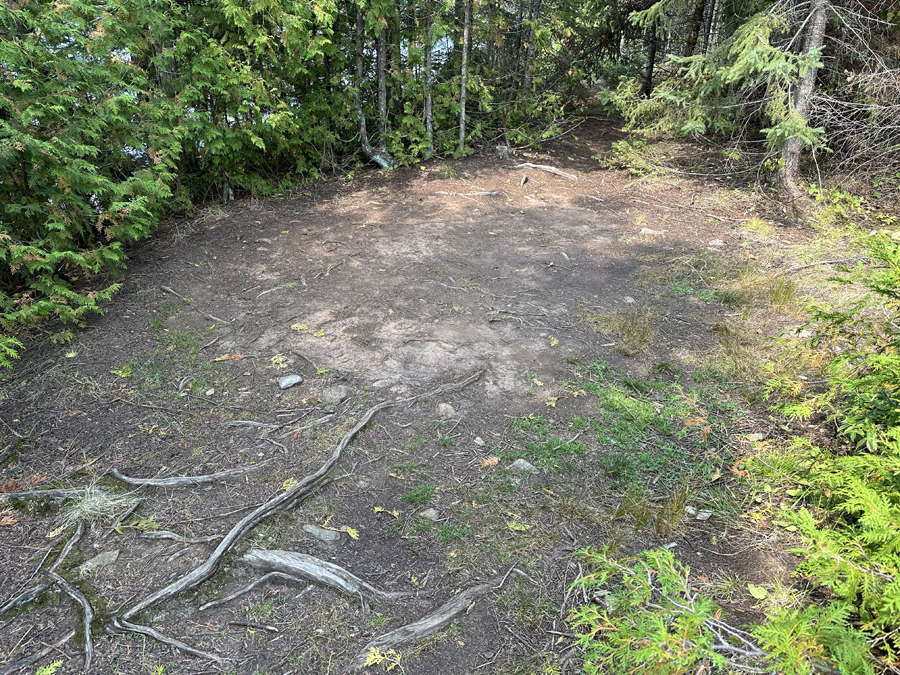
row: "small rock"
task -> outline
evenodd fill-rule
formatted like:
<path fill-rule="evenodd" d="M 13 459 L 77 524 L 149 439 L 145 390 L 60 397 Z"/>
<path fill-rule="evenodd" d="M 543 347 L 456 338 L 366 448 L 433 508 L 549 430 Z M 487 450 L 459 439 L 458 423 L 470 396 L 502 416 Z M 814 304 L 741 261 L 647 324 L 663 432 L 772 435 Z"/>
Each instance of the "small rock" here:
<path fill-rule="evenodd" d="M 482 447 L 486 445 L 485 441 L 479 436 L 476 436 L 473 441 L 475 445 Z"/>
<path fill-rule="evenodd" d="M 455 409 L 449 404 L 445 403 L 440 403 L 437 407 L 438 414 L 445 419 L 450 418 L 456 415 Z"/>
<path fill-rule="evenodd" d="M 495 655 L 495 652 L 488 651 L 482 653 L 482 657 L 489 661 L 493 659 Z"/>
<path fill-rule="evenodd" d="M 635 299 L 633 297 L 629 296 L 624 296 L 622 299 L 623 302 L 627 304 L 631 304 L 635 303 Z"/>
<path fill-rule="evenodd" d="M 504 145 L 497 146 L 495 151 L 497 156 L 501 161 L 505 161 L 509 159 L 509 150 L 508 146 Z"/>
<path fill-rule="evenodd" d="M 278 384 L 281 389 L 284 390 L 303 382 L 303 378 L 299 375 L 293 374 L 295 375 L 289 375 L 283 376 L 278 378 Z"/>
<path fill-rule="evenodd" d="M 325 388 L 321 396 L 323 403 L 330 405 L 335 405 L 340 403 L 346 399 L 350 394 L 350 388 L 344 385 L 336 385 Z"/>
<path fill-rule="evenodd" d="M 267 251 L 269 250 L 268 247 L 257 247 L 256 250 L 259 251 Z"/>
<path fill-rule="evenodd" d="M 90 559 L 77 568 L 80 575 L 87 575 L 101 568 L 115 563 L 119 556 L 121 550 L 117 550 L 104 552 Z"/>
<path fill-rule="evenodd" d="M 538 469 L 533 465 L 525 460 L 521 458 L 519 458 L 508 466 L 506 470 L 521 472 L 533 473 L 537 473 Z"/>
<path fill-rule="evenodd" d="M 341 536 L 339 532 L 319 527 L 312 524 L 305 524 L 302 528 L 304 531 L 315 538 L 327 543 L 333 543 L 339 541 Z"/>
<path fill-rule="evenodd" d="M 667 230 L 655 230 L 648 228 L 642 228 L 639 233 L 641 235 L 662 235 L 667 233 Z"/>
<path fill-rule="evenodd" d="M 214 395 L 215 391 L 215 390 L 211 388 L 212 389 L 207 390 L 205 393 L 206 396 L 210 396 Z"/>
<path fill-rule="evenodd" d="M 725 246 L 726 244 L 727 243 L 720 239 L 714 239 L 707 244 L 710 246 Z"/>
<path fill-rule="evenodd" d="M 751 433 L 753 434 L 748 434 L 744 436 L 745 440 L 752 442 L 757 442 L 761 441 L 764 437 L 764 433 Z"/>
<path fill-rule="evenodd" d="M 259 243 L 272 244 L 271 240 L 267 238 L 258 238 L 257 240 L 256 238 L 256 243 Z"/>
<path fill-rule="evenodd" d="M 441 519 L 438 513 L 434 508 L 430 508 L 420 512 L 419 515 L 433 522 L 436 522 Z"/>
<path fill-rule="evenodd" d="M 385 378 L 376 381 L 372 383 L 371 387 L 376 389 L 380 389 L 390 387 L 397 383 L 397 378 Z"/>
<path fill-rule="evenodd" d="M 712 516 L 712 512 L 707 510 L 703 510 L 698 512 L 695 517 L 695 520 L 704 521 L 708 520 Z"/>
<path fill-rule="evenodd" d="M 697 514 L 697 510 L 694 507 L 690 506 L 686 506 L 685 508 L 685 512 L 687 515 L 694 516 Z"/>

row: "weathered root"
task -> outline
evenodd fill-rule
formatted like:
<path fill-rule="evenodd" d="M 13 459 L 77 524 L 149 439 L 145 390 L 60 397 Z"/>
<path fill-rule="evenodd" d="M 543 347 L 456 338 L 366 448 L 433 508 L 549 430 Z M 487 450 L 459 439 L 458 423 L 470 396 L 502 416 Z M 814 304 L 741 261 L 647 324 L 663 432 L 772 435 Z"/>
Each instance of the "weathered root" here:
<path fill-rule="evenodd" d="M 491 582 L 478 585 L 459 593 L 433 613 L 419 620 L 385 634 L 369 642 L 343 671 L 344 675 L 358 671 L 364 667 L 369 654 L 373 649 L 381 651 L 401 645 L 408 642 L 422 639 L 446 627 L 458 616 L 469 609 L 479 598 L 496 588 L 496 580 Z"/>
<path fill-rule="evenodd" d="M 23 591 L 16 596 L 12 598 L 0 608 L 0 617 L 13 609 L 14 610 L 24 606 L 36 599 L 44 592 L 50 588 L 50 584 L 44 583 L 40 583 L 32 587 Z"/>
<path fill-rule="evenodd" d="M 48 646 L 41 650 L 8 665 L 4 670 L 0 671 L 0 675 L 10 675 L 35 662 L 61 646 L 75 635 L 76 631 L 72 630 L 62 638 L 53 644 Z"/>
<path fill-rule="evenodd" d="M 252 550 L 244 555 L 241 561 L 256 569 L 277 571 L 296 577 L 301 577 L 309 581 L 333 587 L 342 592 L 352 596 L 364 595 L 379 600 L 390 600 L 408 596 L 410 593 L 396 593 L 386 592 L 376 588 L 339 566 L 302 553 L 276 550 Z"/>
<path fill-rule="evenodd" d="M 552 166 L 529 163 L 523 163 L 521 164 L 510 167 L 510 169 L 529 168 L 540 170 L 572 180 L 577 180 L 577 176 L 562 171 Z"/>
<path fill-rule="evenodd" d="M 177 477 L 158 479 L 145 479 L 126 476 L 115 469 L 108 471 L 111 476 L 123 482 L 134 485 L 157 487 L 179 487 L 214 482 L 243 476 L 268 464 L 272 460 L 268 460 L 255 465 L 233 469 L 209 475 Z"/>
<path fill-rule="evenodd" d="M 142 634 L 187 653 L 219 663 L 224 664 L 226 660 L 214 654 L 205 652 L 194 648 L 176 639 L 164 635 L 149 627 L 131 623 L 123 619 L 114 618 L 107 626 L 108 631 L 121 633 L 132 632 Z"/>
<path fill-rule="evenodd" d="M 84 531 L 84 521 L 79 519 L 76 527 L 76 531 L 63 548 L 54 564 L 49 568 L 49 573 L 53 573 L 65 559 L 71 551 L 75 544 L 78 542 Z"/>
<path fill-rule="evenodd" d="M 339 461 L 345 448 L 356 435 L 371 419 L 377 412 L 395 403 L 386 402 L 371 407 L 358 423 L 344 435 L 329 458 L 318 471 L 306 477 L 295 486 L 263 504 L 246 516 L 233 527 L 206 561 L 189 573 L 167 586 L 150 595 L 124 613 L 123 617 L 127 619 L 159 602 L 198 585 L 210 578 L 217 570 L 222 557 L 241 538 L 269 516 L 288 508 L 307 495 L 323 480 Z"/>
<path fill-rule="evenodd" d="M 94 613 L 90 603 L 86 596 L 73 586 L 61 576 L 55 572 L 51 571 L 49 575 L 64 592 L 81 605 L 83 612 L 83 620 L 85 659 L 84 672 L 89 674 L 91 662 L 93 658 L 93 646 L 91 632 L 91 624 L 93 619 Z"/>
<path fill-rule="evenodd" d="M 169 531 L 161 530 L 163 531 L 150 531 L 141 533 L 140 537 L 150 539 L 166 539 L 176 541 L 180 543 L 193 544 L 208 543 L 222 538 L 222 535 L 212 535 L 196 538 L 189 538 L 181 536 Z"/>
<path fill-rule="evenodd" d="M 270 572 L 256 580 L 246 587 L 224 598 L 208 602 L 198 608 L 202 611 L 231 601 L 249 592 L 259 585 L 272 578 L 278 578 L 299 583 L 303 583 L 302 579 L 280 572 Z"/>
<path fill-rule="evenodd" d="M 88 488 L 66 488 L 64 489 L 56 489 L 38 490 L 18 492 L 10 492 L 0 494 L 0 499 L 7 500 L 21 500 L 42 499 L 46 498 L 51 499 L 62 499 L 81 496 Z"/>

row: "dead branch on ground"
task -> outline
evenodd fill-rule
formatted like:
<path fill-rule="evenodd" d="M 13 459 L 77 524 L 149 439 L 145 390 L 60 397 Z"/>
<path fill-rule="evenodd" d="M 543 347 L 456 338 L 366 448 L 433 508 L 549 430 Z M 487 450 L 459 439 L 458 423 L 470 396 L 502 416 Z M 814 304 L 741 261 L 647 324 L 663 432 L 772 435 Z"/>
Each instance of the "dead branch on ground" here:
<path fill-rule="evenodd" d="M 524 168 L 530 168 L 540 170 L 572 180 L 577 180 L 577 176 L 562 171 L 554 167 L 547 165 L 542 165 L 530 163 L 524 163 L 509 167 L 512 170 Z"/>
<path fill-rule="evenodd" d="M 133 485 L 159 487 L 180 487 L 218 481 L 243 476 L 264 466 L 273 460 L 267 460 L 258 464 L 224 471 L 213 474 L 197 476 L 174 477 L 161 479 L 144 479 L 125 476 L 116 469 L 111 469 L 108 474 L 123 482 Z"/>

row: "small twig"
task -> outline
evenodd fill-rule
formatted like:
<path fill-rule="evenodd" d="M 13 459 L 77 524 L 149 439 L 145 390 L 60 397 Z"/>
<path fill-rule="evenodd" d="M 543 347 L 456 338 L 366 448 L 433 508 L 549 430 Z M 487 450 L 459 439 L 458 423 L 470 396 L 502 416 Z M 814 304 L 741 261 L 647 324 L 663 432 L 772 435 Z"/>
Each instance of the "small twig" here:
<path fill-rule="evenodd" d="M 256 296 L 257 299 L 262 296 L 267 294 L 281 289 L 285 286 L 282 284 L 269 289 L 263 291 Z"/>
<path fill-rule="evenodd" d="M 312 279 L 317 279 L 324 276 L 328 276 L 332 270 L 343 264 L 343 262 L 333 264 L 329 265 L 327 269 L 323 272 L 316 274 Z M 335 243 L 341 243 L 339 242 L 332 242 Z"/>
<path fill-rule="evenodd" d="M 140 537 L 148 539 L 162 539 L 173 540 L 181 543 L 194 544 L 207 543 L 221 539 L 223 535 L 219 534 L 196 538 L 189 538 L 178 535 L 172 532 L 163 530 L 164 531 L 150 531 L 141 533 Z"/>
<path fill-rule="evenodd" d="M 145 635 L 165 644 L 169 645 L 184 652 L 222 664 L 227 661 L 217 655 L 205 652 L 194 648 L 178 640 L 168 637 L 149 627 L 131 623 L 123 619 L 113 618 L 107 627 L 113 631 L 122 633 L 133 632 Z"/>
<path fill-rule="evenodd" d="M 177 477 L 158 479 L 145 479 L 126 476 L 115 469 L 109 470 L 109 475 L 123 482 L 133 485 L 160 487 L 179 487 L 219 481 L 242 476 L 264 466 L 272 460 L 267 460 L 258 464 L 229 470 L 209 475 Z"/>
<path fill-rule="evenodd" d="M 546 165 L 541 165 L 529 163 L 523 163 L 508 168 L 513 169 L 530 168 L 540 170 L 572 180 L 577 180 L 577 176 L 562 171 L 554 167 Z"/>
<path fill-rule="evenodd" d="M 248 426 L 269 429 L 278 429 L 282 425 L 251 421 L 241 420 L 233 420 L 219 423 L 223 426 Z"/>
<path fill-rule="evenodd" d="M 865 256 L 860 257 L 856 257 L 832 260 L 825 260 L 789 268 L 786 272 L 793 272 L 812 267 L 823 265 L 838 264 L 842 263 L 863 261 L 869 258 Z"/>
<path fill-rule="evenodd" d="M 253 628 L 267 631 L 277 633 L 279 632 L 277 628 L 273 626 L 269 626 L 253 622 L 241 621 L 230 621 L 229 625 L 241 626 L 242 627 Z"/>
<path fill-rule="evenodd" d="M 259 585 L 272 578 L 279 578 L 299 583 L 304 583 L 302 579 L 277 571 L 268 573 L 259 578 L 246 587 L 224 598 L 208 602 L 198 608 L 201 611 L 229 602 L 249 592 Z"/>
<path fill-rule="evenodd" d="M 228 322 L 215 316 L 203 311 L 192 305 L 192 308 L 200 314 L 217 323 L 224 324 L 228 323 Z M 169 287 L 167 286 L 160 286 L 160 289 L 176 296 L 186 303 L 191 304 L 191 300 L 179 294 Z"/>
<path fill-rule="evenodd" d="M 101 541 L 106 539 L 121 526 L 123 520 L 125 520 L 135 512 L 141 504 L 141 500 L 137 500 L 121 515 L 116 520 L 104 533 L 101 537 Z"/>
<path fill-rule="evenodd" d="M 62 638 L 53 644 L 48 646 L 41 650 L 8 665 L 4 670 L 0 671 L 0 675 L 10 675 L 35 662 L 61 646 L 75 635 L 76 631 L 72 630 Z"/>
<path fill-rule="evenodd" d="M 91 662 L 93 658 L 93 647 L 91 631 L 91 624 L 94 614 L 93 610 L 89 601 L 83 593 L 73 586 L 61 576 L 52 570 L 48 575 L 60 586 L 64 592 L 81 605 L 83 612 L 84 645 L 85 655 L 84 673 L 89 673 Z"/>

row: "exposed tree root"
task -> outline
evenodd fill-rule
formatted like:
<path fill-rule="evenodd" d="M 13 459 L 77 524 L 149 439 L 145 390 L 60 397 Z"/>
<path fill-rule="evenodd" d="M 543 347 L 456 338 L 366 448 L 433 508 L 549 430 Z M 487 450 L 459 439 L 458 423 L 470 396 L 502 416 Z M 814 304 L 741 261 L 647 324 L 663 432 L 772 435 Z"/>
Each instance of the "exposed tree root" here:
<path fill-rule="evenodd" d="M 195 538 L 187 538 L 168 531 L 151 531 L 143 532 L 139 537 L 150 539 L 167 539 L 176 541 L 180 543 L 195 544 L 204 543 L 208 543 L 222 538 L 222 535 L 210 535 L 205 537 Z"/>
<path fill-rule="evenodd" d="M 241 561 L 256 569 L 277 571 L 296 577 L 301 577 L 313 582 L 333 587 L 349 595 L 356 596 L 361 594 L 378 600 L 390 600 L 408 596 L 411 593 L 391 593 L 377 589 L 338 565 L 301 553 L 277 550 L 252 550 L 244 555 Z"/>
<path fill-rule="evenodd" d="M 53 644 L 48 646 L 41 650 L 8 665 L 4 670 L 0 671 L 0 675 L 10 675 L 30 665 L 54 650 L 61 646 L 75 635 L 76 631 L 72 630 L 62 638 Z"/>
<path fill-rule="evenodd" d="M 52 489 L 17 492 L 0 493 L 0 499 L 11 500 L 25 500 L 51 498 L 54 499 L 63 499 L 82 495 L 88 488 L 69 488 L 67 489 Z"/>
<path fill-rule="evenodd" d="M 546 165 L 541 165 L 530 163 L 523 163 L 508 168 L 512 169 L 529 168 L 540 170 L 572 180 L 577 180 L 577 176 L 562 171 L 554 167 Z"/>
<path fill-rule="evenodd" d="M 272 460 L 267 460 L 258 464 L 242 467 L 208 475 L 176 477 L 157 479 L 144 479 L 125 476 L 116 469 L 111 469 L 108 474 L 123 482 L 133 485 L 159 487 L 180 487 L 218 481 L 243 476 L 268 464 Z"/>
<path fill-rule="evenodd" d="M 52 570 L 49 574 L 65 593 L 81 605 L 83 612 L 84 645 L 85 655 L 85 659 L 84 672 L 89 674 L 91 662 L 93 658 L 93 646 L 91 632 L 91 624 L 93 619 L 94 613 L 90 603 L 86 596 L 62 577 Z"/>
<path fill-rule="evenodd" d="M 272 578 L 279 578 L 299 583 L 303 583 L 302 579 L 280 572 L 271 572 L 264 575 L 247 586 L 228 596 L 217 600 L 211 601 L 199 607 L 199 611 L 201 611 L 229 602 L 249 592 L 259 585 Z"/>
<path fill-rule="evenodd" d="M 82 535 L 84 531 L 84 520 L 79 519 L 76 527 L 76 531 L 63 548 L 54 564 L 49 568 L 49 573 L 53 573 L 65 559 L 71 551 Z"/>
<path fill-rule="evenodd" d="M 37 598 L 45 591 L 50 588 L 50 584 L 44 583 L 40 583 L 35 586 L 23 591 L 16 596 L 12 598 L 0 608 L 0 616 L 1 616 L 12 610 L 17 609 L 31 602 Z"/>
<path fill-rule="evenodd" d="M 187 653 L 219 663 L 224 664 L 226 660 L 214 654 L 205 652 L 194 648 L 176 639 L 164 635 L 149 627 L 131 623 L 123 619 L 113 618 L 111 622 L 106 627 L 108 631 L 121 633 L 132 632 L 142 634 Z"/>
<path fill-rule="evenodd" d="M 364 667 L 369 654 L 373 649 L 381 651 L 401 645 L 408 642 L 424 638 L 446 627 L 458 616 L 469 609 L 478 599 L 495 588 L 498 580 L 478 585 L 459 593 L 433 613 L 419 620 L 401 627 L 372 640 L 361 650 L 350 664 L 344 669 L 343 673 L 348 674 L 358 671 Z"/>

